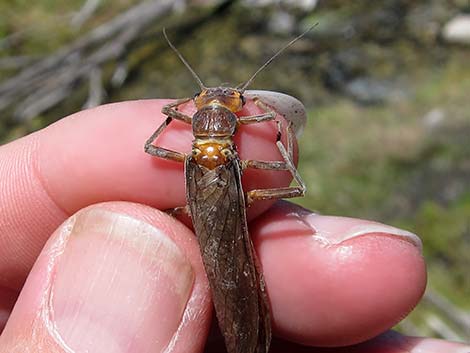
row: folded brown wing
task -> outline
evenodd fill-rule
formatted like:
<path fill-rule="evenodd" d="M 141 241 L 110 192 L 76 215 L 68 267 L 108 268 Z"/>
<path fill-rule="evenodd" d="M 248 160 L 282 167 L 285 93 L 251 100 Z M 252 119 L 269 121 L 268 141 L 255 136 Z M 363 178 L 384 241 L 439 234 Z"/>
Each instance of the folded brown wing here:
<path fill-rule="evenodd" d="M 185 167 L 187 197 L 190 208 L 193 224 L 200 246 L 203 260 L 212 291 L 213 300 L 220 328 L 225 338 L 228 353 L 266 353 L 269 347 L 271 336 L 271 329 L 268 303 L 263 280 L 247 227 L 244 195 L 241 185 L 241 176 L 239 160 L 235 157 L 226 164 L 211 170 L 197 164 L 189 157 Z"/>

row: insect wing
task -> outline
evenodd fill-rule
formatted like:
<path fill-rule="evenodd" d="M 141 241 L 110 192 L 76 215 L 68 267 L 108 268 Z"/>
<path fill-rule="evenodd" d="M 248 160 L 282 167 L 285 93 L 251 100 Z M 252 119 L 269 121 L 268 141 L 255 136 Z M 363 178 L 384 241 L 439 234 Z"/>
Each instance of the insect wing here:
<path fill-rule="evenodd" d="M 220 328 L 224 336 L 228 353 L 265 353 L 268 349 L 271 337 L 271 329 L 268 303 L 263 281 L 251 240 L 248 234 L 243 191 L 241 187 L 241 176 L 238 158 L 234 158 L 228 163 L 211 170 L 197 164 L 192 158 L 188 158 L 186 165 L 186 187 L 193 224 L 200 246 L 203 260 L 212 291 L 213 300 Z"/>
<path fill-rule="evenodd" d="M 288 121 L 292 122 L 294 131 L 297 138 L 301 135 L 306 124 L 307 117 L 304 105 L 297 99 L 291 96 L 279 92 L 259 90 L 247 90 L 244 94 L 245 97 L 251 99 L 258 98 L 265 103 L 273 108 L 276 112 L 282 116 Z"/>

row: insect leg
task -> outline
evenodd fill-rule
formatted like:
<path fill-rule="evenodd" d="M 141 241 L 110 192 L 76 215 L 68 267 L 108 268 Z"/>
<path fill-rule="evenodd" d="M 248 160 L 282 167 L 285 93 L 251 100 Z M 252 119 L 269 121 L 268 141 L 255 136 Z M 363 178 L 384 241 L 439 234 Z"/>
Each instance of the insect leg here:
<path fill-rule="evenodd" d="M 283 116 L 287 121 L 291 121 L 293 124 L 293 129 L 297 137 L 299 137 L 303 130 L 306 124 L 307 117 L 304 105 L 297 99 L 288 95 L 278 92 L 254 90 L 249 90 L 244 93 L 245 98 L 251 99 L 258 98 L 271 107 L 279 115 Z"/>
<path fill-rule="evenodd" d="M 154 133 L 149 137 L 144 146 L 145 152 L 151 155 L 162 158 L 182 162 L 184 162 L 186 155 L 183 153 L 156 146 L 152 144 L 156 139 L 171 122 L 174 119 L 180 120 L 187 123 L 191 123 L 191 117 L 187 115 L 181 113 L 176 110 L 178 106 L 191 100 L 191 98 L 187 98 L 183 99 L 180 99 L 172 103 L 165 105 L 162 109 L 162 113 L 168 116 L 166 120 L 162 123 Z"/>
<path fill-rule="evenodd" d="M 240 123 L 244 124 L 257 123 L 265 121 L 270 121 L 276 118 L 277 113 L 274 111 L 267 105 L 262 101 L 258 97 L 253 98 L 256 105 L 266 113 L 262 114 L 242 117 L 239 118 Z M 291 160 L 293 159 L 293 137 L 288 140 L 288 154 Z M 282 134 L 282 128 L 281 121 L 276 120 L 278 132 L 277 130 L 277 141 L 280 141 Z M 290 126 L 294 125 L 290 120 L 289 125 Z M 287 168 L 283 167 L 282 170 L 287 170 Z M 256 164 L 257 161 L 251 161 Z M 266 169 L 262 167 L 258 169 Z M 268 167 L 268 169 L 273 169 Z"/>
<path fill-rule="evenodd" d="M 179 99 L 172 103 L 170 103 L 166 105 L 162 108 L 162 113 L 166 115 L 171 118 L 183 121 L 190 124 L 192 119 L 191 117 L 178 111 L 178 106 L 179 106 L 193 99 L 191 98 L 182 98 L 184 99 Z"/>
<path fill-rule="evenodd" d="M 271 109 L 263 102 L 257 98 L 255 97 L 253 100 L 256 105 L 265 112 L 262 114 L 253 115 L 249 116 L 244 116 L 239 118 L 239 122 L 242 124 L 258 123 L 260 122 L 273 120 L 276 116 L 276 112 L 275 112 Z"/>
<path fill-rule="evenodd" d="M 269 170 L 290 170 L 286 163 L 286 158 L 284 158 L 284 161 L 270 161 L 250 160 L 246 160 L 242 161 L 242 168 L 244 169 L 249 168 Z M 293 141 L 294 141 L 292 129 L 293 125 L 292 122 L 289 122 L 288 127 L 287 152 L 288 158 L 291 162 L 293 159 Z M 280 121 L 276 121 L 278 130 L 277 133 L 276 144 L 282 155 L 284 156 L 282 151 L 285 151 L 285 147 L 281 144 L 282 128 L 282 124 Z"/>
<path fill-rule="evenodd" d="M 260 200 L 288 198 L 303 196 L 306 190 L 306 187 L 300 175 L 292 162 L 294 134 L 291 123 L 287 127 L 288 137 L 287 141 L 288 151 L 284 146 L 280 140 L 280 134 L 278 134 L 278 138 L 276 144 L 283 158 L 283 162 L 277 161 L 264 161 L 250 160 L 242 161 L 242 167 L 269 170 L 288 170 L 298 185 L 278 188 L 258 189 L 252 190 L 247 192 L 246 197 L 247 204 L 251 204 L 254 200 Z M 277 125 L 280 129 L 280 124 Z"/>
<path fill-rule="evenodd" d="M 180 206 L 173 208 L 164 210 L 166 211 L 164 212 L 174 217 L 182 215 L 190 216 L 190 209 L 188 205 L 184 206 Z"/>

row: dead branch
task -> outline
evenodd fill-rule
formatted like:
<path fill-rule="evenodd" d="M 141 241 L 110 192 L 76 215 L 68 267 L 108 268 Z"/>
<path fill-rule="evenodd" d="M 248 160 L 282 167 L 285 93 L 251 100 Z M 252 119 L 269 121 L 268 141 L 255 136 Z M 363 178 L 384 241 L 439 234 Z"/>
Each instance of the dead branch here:
<path fill-rule="evenodd" d="M 104 88 L 102 82 L 102 70 L 97 67 L 91 70 L 89 76 L 89 95 L 87 100 L 83 107 L 85 109 L 95 107 L 101 104 L 103 100 L 104 92 Z"/>
<path fill-rule="evenodd" d="M 73 83 L 80 79 L 87 77 L 92 69 L 101 65 L 107 61 L 117 58 L 123 54 L 127 45 L 138 37 L 140 32 L 160 17 L 172 10 L 173 2 L 169 0 L 154 0 L 141 3 L 131 8 L 125 12 L 91 31 L 68 46 L 62 48 L 53 54 L 24 69 L 18 74 L 0 84 L 0 111 L 4 110 L 14 103 L 19 107 L 15 110 L 15 118 L 20 121 L 30 119 L 48 109 L 59 102 L 67 96 L 63 92 L 69 92 Z"/>
<path fill-rule="evenodd" d="M 0 58 L 0 70 L 13 69 L 20 69 L 26 66 L 31 64 L 39 58 L 36 57 L 23 55 L 21 56 L 13 56 Z"/>
<path fill-rule="evenodd" d="M 428 314 L 426 320 L 426 324 L 437 334 L 442 338 L 453 341 L 463 341 L 464 338 L 452 328 L 443 320 L 439 316 L 432 314 Z"/>
<path fill-rule="evenodd" d="M 71 24 L 75 29 L 79 29 L 93 14 L 96 11 L 100 4 L 101 0 L 86 0 L 84 4 L 80 10 L 75 14 L 71 20 Z"/>

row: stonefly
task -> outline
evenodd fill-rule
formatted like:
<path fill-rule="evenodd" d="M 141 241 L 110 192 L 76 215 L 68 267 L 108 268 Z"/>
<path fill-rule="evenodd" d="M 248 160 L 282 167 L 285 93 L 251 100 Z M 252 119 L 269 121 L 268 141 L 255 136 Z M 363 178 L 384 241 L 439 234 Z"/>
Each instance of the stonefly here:
<path fill-rule="evenodd" d="M 279 54 L 311 30 L 313 26 L 280 49 L 244 83 L 235 88 L 223 87 L 207 87 L 168 38 L 164 29 L 163 33 L 169 45 L 192 74 L 202 90 L 192 98 L 180 99 L 163 107 L 162 112 L 167 118 L 145 143 L 145 152 L 157 157 L 184 163 L 187 206 L 172 209 L 171 213 L 185 213 L 190 216 L 198 240 L 203 261 L 211 289 L 216 314 L 228 353 L 268 353 L 271 340 L 271 329 L 270 308 L 262 272 L 248 231 L 246 209 L 250 204 L 257 200 L 288 198 L 304 196 L 305 186 L 293 163 L 294 133 L 299 131 L 305 120 L 305 111 L 302 104 L 296 99 L 280 93 L 260 91 L 245 91 L 258 73 L 271 63 Z M 281 161 L 240 160 L 233 138 L 239 125 L 260 123 L 275 120 L 278 128 L 276 143 L 282 157 Z M 242 172 L 248 168 L 281 171 L 289 170 L 297 185 L 293 186 L 244 191 L 241 182 Z M 153 144 L 158 137 L 174 118 L 192 125 L 193 138 L 191 154 L 166 149 Z M 251 98 L 263 113 L 249 116 L 236 116 L 245 104 L 245 97 Z M 177 108 L 192 99 L 198 111 L 191 118 Z M 275 119 L 279 112 L 288 120 L 286 148 L 281 141 L 282 121 Z"/>

